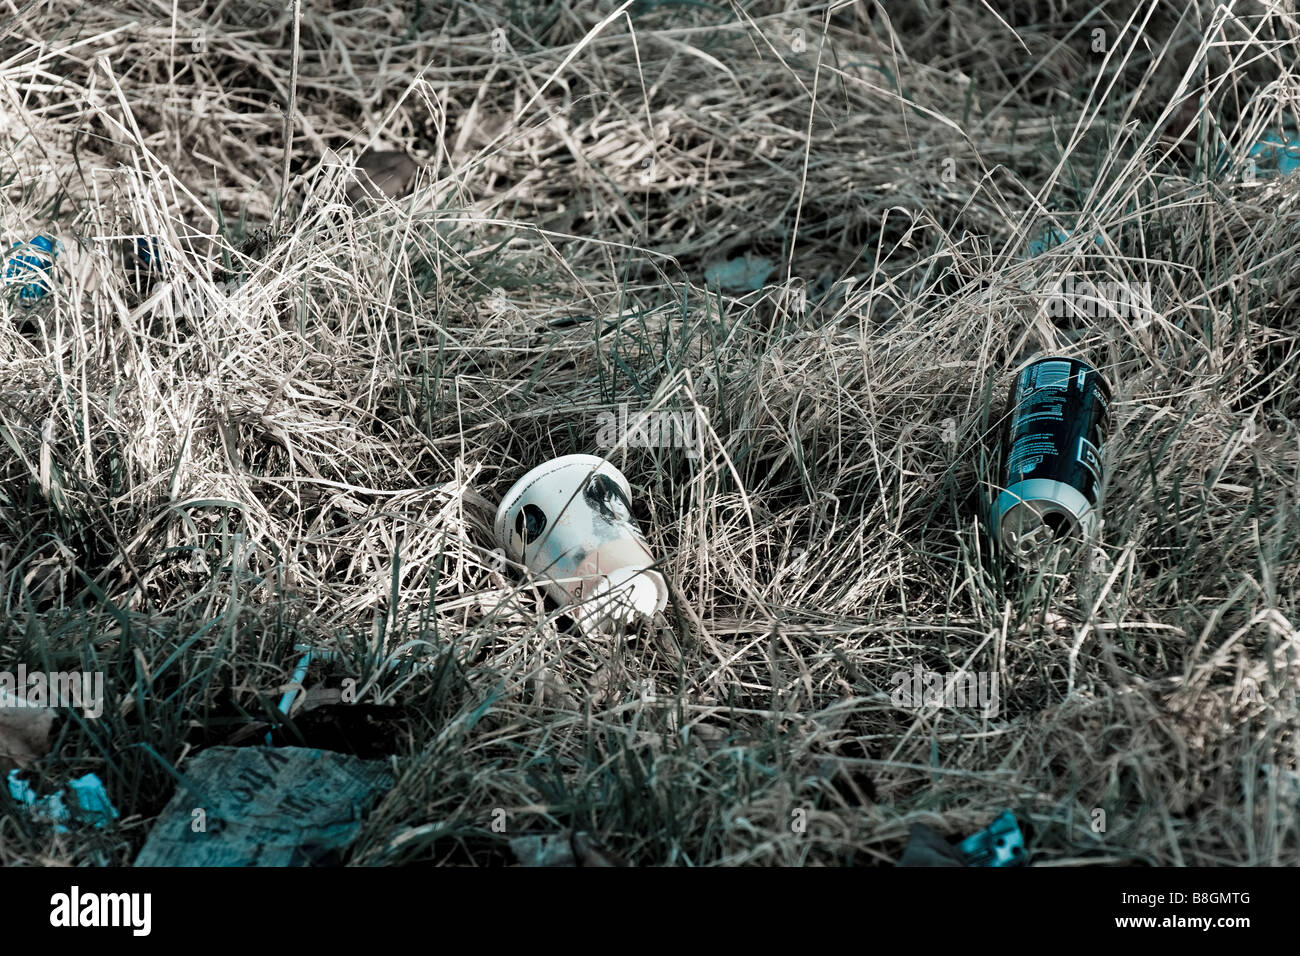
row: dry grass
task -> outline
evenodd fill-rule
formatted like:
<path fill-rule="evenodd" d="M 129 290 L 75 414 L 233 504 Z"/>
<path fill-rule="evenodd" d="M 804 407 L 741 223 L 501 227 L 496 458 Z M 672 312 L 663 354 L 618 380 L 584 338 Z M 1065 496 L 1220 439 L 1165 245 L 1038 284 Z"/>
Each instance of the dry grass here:
<path fill-rule="evenodd" d="M 351 856 L 360 863 L 507 861 L 509 836 L 577 827 L 638 864 L 887 863 L 915 821 L 967 834 L 1010 806 L 1029 829 L 1034 863 L 1297 864 L 1297 737 L 1300 226 L 1300 179 L 1242 175 L 1259 135 L 1295 123 L 1297 19 L 1246 1 L 1225 21 L 1210 2 L 1103 2 L 820 4 L 453 4 L 451 10 L 305 2 L 283 231 L 271 229 L 281 188 L 292 25 L 284 4 L 206 2 L 191 13 L 134 0 L 113 7 L 44 0 L 0 32 L 0 222 L 8 242 L 46 231 L 64 242 L 55 294 L 34 308 L 0 303 L 0 654 L 5 661 L 107 672 L 110 711 L 96 724 L 70 714 L 35 776 L 47 789 L 87 769 L 101 773 L 124 817 L 114 831 L 54 836 L 9 814 L 0 826 L 4 862 L 129 863 L 194 748 L 224 742 L 269 718 L 303 645 L 340 651 L 308 683 L 358 675 L 392 729 L 357 752 L 391 755 L 398 779 Z M 698 461 L 673 448 L 612 452 L 639 495 L 633 505 L 676 590 L 668 614 L 631 642 L 582 639 L 492 554 L 491 512 L 513 479 L 551 455 L 595 450 L 598 412 L 629 406 L 698 409 L 711 426 Z M 1105 367 L 1118 396 L 1102 553 L 1066 574 L 1019 573 L 992 555 L 982 523 L 994 470 L 988 443 L 1014 363 L 1037 349 L 1067 349 Z M 891 674 L 917 666 L 998 672 L 1002 711 L 904 711 L 890 702 Z M 1150 290 L 1153 313 L 1047 315 L 1045 289 L 1062 270 Z M 348 202 L 349 160 L 365 149 L 407 149 L 422 165 L 408 195 L 359 208 Z M 705 265 L 748 252 L 779 264 L 765 288 L 743 295 L 704 287 Z M 123 266 L 136 235 L 161 237 L 161 275 Z M 1024 246 L 1050 226 L 1074 238 L 1031 260 Z M 278 740 L 321 742 L 288 725 Z"/>

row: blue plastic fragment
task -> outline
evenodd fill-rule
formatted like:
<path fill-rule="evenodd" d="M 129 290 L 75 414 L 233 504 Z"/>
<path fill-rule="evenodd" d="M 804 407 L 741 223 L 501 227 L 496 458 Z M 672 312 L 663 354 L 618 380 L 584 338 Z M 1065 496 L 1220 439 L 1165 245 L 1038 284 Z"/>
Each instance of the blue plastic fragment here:
<path fill-rule="evenodd" d="M 1027 251 L 1028 256 L 1033 257 L 1043 254 L 1054 246 L 1063 244 L 1071 237 L 1068 232 L 1058 229 L 1049 229 L 1038 238 L 1033 240 L 1028 244 Z"/>
<path fill-rule="evenodd" d="M 67 790 L 71 792 L 72 806 L 68 806 L 64 790 L 42 797 L 37 795 L 28 783 L 19 777 L 19 770 L 10 771 L 7 779 L 9 792 L 12 799 L 26 808 L 31 818 L 51 822 L 56 833 L 68 833 L 67 822 L 86 823 L 102 830 L 120 815 L 113 805 L 101 780 L 93 772 L 67 782 Z"/>
<path fill-rule="evenodd" d="M 1032 258 L 1044 254 L 1052 248 L 1064 244 L 1072 235 L 1071 231 L 1053 228 L 1044 231 L 1039 238 L 1030 241 L 1026 248 L 1026 258 Z M 1097 245 L 1104 245 L 1103 235 L 1099 234 L 1094 238 Z"/>
<path fill-rule="evenodd" d="M 957 847 L 965 858 L 968 866 L 999 867 L 1015 866 L 1023 862 L 1025 854 L 1023 835 L 1013 814 L 1009 811 L 1003 811 L 988 827 L 963 840 Z"/>
<path fill-rule="evenodd" d="M 119 813 L 112 803 L 102 781 L 94 773 L 89 773 L 79 778 L 68 780 L 67 788 L 72 791 L 75 807 L 73 812 L 75 817 L 98 828 L 103 828 L 118 818 Z"/>
<path fill-rule="evenodd" d="M 762 288 L 776 268 L 776 263 L 765 257 L 748 254 L 723 262 L 715 262 L 705 267 L 704 276 L 707 286 L 720 286 L 723 290 L 739 292 L 752 292 Z"/>
<path fill-rule="evenodd" d="M 287 715 L 302 683 L 307 674 L 312 657 L 312 651 L 308 650 L 300 659 L 291 678 L 291 683 L 298 686 L 290 689 L 283 694 L 278 708 L 281 713 Z M 269 731 L 265 738 L 267 745 L 271 745 L 272 735 Z"/>
<path fill-rule="evenodd" d="M 158 237 L 135 237 L 135 255 L 140 264 L 147 269 L 152 271 L 161 269 L 163 262 L 163 253 Z"/>
<path fill-rule="evenodd" d="M 1213 172 L 1216 176 L 1238 175 L 1243 174 L 1250 178 L 1268 179 L 1277 176 L 1285 176 L 1300 169 L 1300 135 L 1291 129 L 1286 129 L 1280 136 L 1273 132 L 1266 132 L 1247 150 L 1242 163 L 1235 161 L 1228 145 L 1221 145 L 1216 151 Z"/>
<path fill-rule="evenodd" d="M 8 787 L 11 798 L 21 805 L 31 809 L 36 809 L 39 804 L 45 805 L 54 804 L 56 808 L 55 817 L 66 819 L 67 813 L 62 800 L 62 792 L 57 793 L 51 797 L 40 798 L 26 781 L 20 778 L 18 769 L 10 770 L 8 778 Z"/>
<path fill-rule="evenodd" d="M 34 304 L 51 290 L 49 274 L 57 254 L 57 241 L 45 235 L 37 235 L 27 243 L 14 243 L 12 249 L 20 250 L 8 258 L 4 277 L 6 286 L 19 285 L 18 299 L 25 304 Z"/>
<path fill-rule="evenodd" d="M 1300 137 L 1290 130 L 1280 136 L 1272 132 L 1265 133 L 1260 139 L 1248 152 L 1247 157 L 1256 161 L 1259 167 L 1270 171 L 1274 169 L 1281 175 L 1285 176 L 1300 169 Z"/>

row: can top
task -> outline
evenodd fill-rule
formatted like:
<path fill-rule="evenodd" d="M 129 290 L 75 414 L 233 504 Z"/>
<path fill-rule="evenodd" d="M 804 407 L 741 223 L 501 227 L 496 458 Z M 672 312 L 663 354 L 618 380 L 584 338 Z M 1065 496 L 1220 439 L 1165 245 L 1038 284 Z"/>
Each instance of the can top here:
<path fill-rule="evenodd" d="M 1074 356 L 1050 352 L 1041 352 L 1033 355 L 1019 364 L 1011 375 L 1013 383 L 1018 380 L 1021 374 L 1029 367 L 1043 362 L 1056 361 L 1067 362 L 1077 366 L 1081 366 L 1091 372 L 1099 383 L 1105 397 L 1109 400 L 1112 394 L 1109 382 L 1096 366 L 1084 359 Z"/>

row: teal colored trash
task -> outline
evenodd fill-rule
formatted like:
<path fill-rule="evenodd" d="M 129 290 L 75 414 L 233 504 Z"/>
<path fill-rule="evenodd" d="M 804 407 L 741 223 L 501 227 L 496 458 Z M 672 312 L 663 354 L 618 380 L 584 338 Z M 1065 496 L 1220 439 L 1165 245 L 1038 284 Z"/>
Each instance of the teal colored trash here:
<path fill-rule="evenodd" d="M 1031 241 L 1027 247 L 1027 255 L 1032 258 L 1041 255 L 1056 246 L 1064 244 L 1070 238 L 1070 233 L 1059 229 L 1049 229 L 1038 238 Z"/>
<path fill-rule="evenodd" d="M 39 797 L 26 781 L 20 778 L 18 770 L 11 770 L 7 782 L 11 798 L 26 809 L 30 818 L 51 823 L 56 833 L 68 833 L 68 823 L 77 823 L 103 829 L 119 817 L 101 780 L 93 772 L 67 782 L 66 790 Z"/>
<path fill-rule="evenodd" d="M 33 305 L 51 291 L 50 275 L 60 244 L 49 236 L 38 235 L 26 243 L 14 243 L 5 268 L 4 283 L 6 287 L 19 286 L 18 300 L 25 305 Z"/>
<path fill-rule="evenodd" d="M 1285 176 L 1300 169 L 1300 137 L 1292 131 L 1286 131 L 1281 135 L 1271 132 L 1265 134 L 1249 151 L 1247 155 L 1256 165 L 1259 170 L 1271 172 L 1275 170 L 1280 175 Z"/>
<path fill-rule="evenodd" d="M 918 823 L 912 825 L 907 843 L 897 866 L 902 867 L 1010 867 L 1024 864 L 1026 857 L 1024 839 L 1015 817 L 1010 811 L 1003 811 L 989 826 L 955 844 L 927 825 Z"/>
<path fill-rule="evenodd" d="M 157 271 L 162 269 L 163 255 L 161 246 L 157 237 L 135 237 L 135 256 L 146 268 Z"/>
<path fill-rule="evenodd" d="M 1274 132 L 1266 132 L 1247 150 L 1243 162 L 1235 162 L 1228 146 L 1220 146 L 1215 155 L 1213 170 L 1215 176 L 1229 176 L 1242 177 L 1249 181 L 1256 178 L 1265 179 L 1288 175 L 1300 169 L 1300 134 L 1287 128 L 1280 135 Z"/>
<path fill-rule="evenodd" d="M 300 658 L 291 679 L 292 688 L 284 693 L 279 704 L 278 709 L 281 713 L 287 715 L 307 674 L 312 658 L 312 651 L 308 650 Z M 272 743 L 273 735 L 269 731 L 265 736 L 265 742 L 269 747 Z"/>
<path fill-rule="evenodd" d="M 704 276 L 707 285 L 719 287 L 726 291 L 737 292 L 752 292 L 762 288 L 776 268 L 776 264 L 769 258 L 747 254 L 724 262 L 715 262 L 705 268 Z"/>
<path fill-rule="evenodd" d="M 153 826 L 134 866 L 312 866 L 337 864 L 360 831 L 366 815 L 395 782 L 385 763 L 317 749 L 257 747 L 212 747 L 188 759 L 180 769 L 183 780 Z"/>
<path fill-rule="evenodd" d="M 1037 238 L 1029 242 L 1026 248 L 1025 258 L 1033 258 L 1041 255 L 1053 248 L 1063 244 L 1073 235 L 1070 231 L 1054 228 L 1047 229 Z M 1095 238 L 1095 243 L 1100 246 L 1104 244 L 1103 236 L 1099 233 Z"/>
<path fill-rule="evenodd" d="M 106 827 L 119 816 L 117 809 L 113 805 L 101 780 L 95 774 L 91 773 L 69 781 L 66 787 L 72 792 L 75 809 L 73 813 L 74 818 L 99 828 Z"/>
<path fill-rule="evenodd" d="M 958 847 L 968 866 L 993 867 L 1006 867 L 1019 865 L 1025 858 L 1024 839 L 1014 815 L 1009 811 L 1003 811 L 988 827 L 963 840 Z"/>
<path fill-rule="evenodd" d="M 128 248 L 126 256 L 128 271 L 137 277 L 145 279 L 152 279 L 163 275 L 167 270 L 167 257 L 165 249 L 158 237 L 136 236 L 132 246 Z"/>

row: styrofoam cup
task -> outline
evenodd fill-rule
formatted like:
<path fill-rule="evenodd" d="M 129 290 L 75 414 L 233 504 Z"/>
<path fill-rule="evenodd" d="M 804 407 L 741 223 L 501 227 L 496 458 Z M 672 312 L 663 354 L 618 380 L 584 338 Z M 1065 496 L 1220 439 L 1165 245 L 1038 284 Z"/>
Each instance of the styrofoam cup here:
<path fill-rule="evenodd" d="M 496 539 L 509 557 L 527 567 L 541 586 L 562 606 L 566 606 L 584 631 L 598 632 L 628 625 L 639 616 L 650 616 L 666 607 L 668 590 L 645 540 L 631 518 L 629 483 L 617 468 L 599 456 L 576 454 L 553 459 L 529 471 L 510 489 L 497 510 L 494 527 Z"/>

